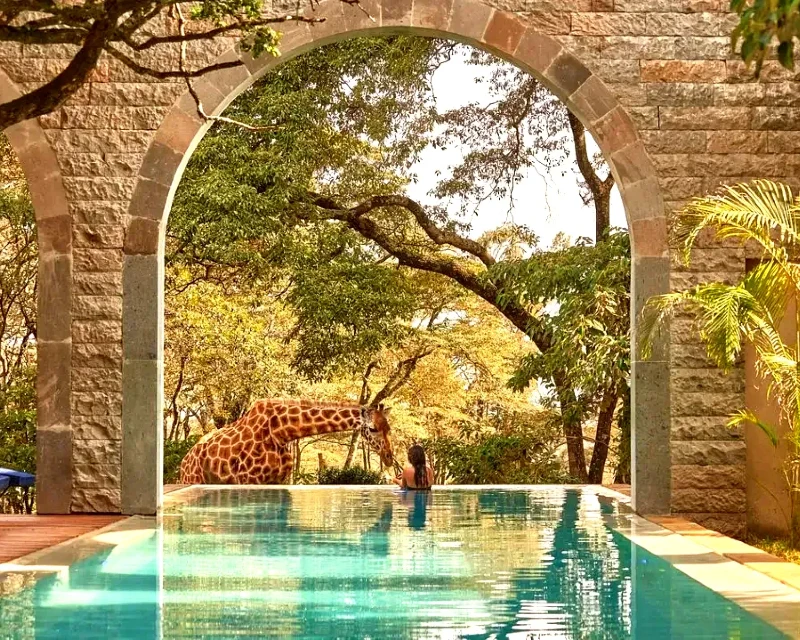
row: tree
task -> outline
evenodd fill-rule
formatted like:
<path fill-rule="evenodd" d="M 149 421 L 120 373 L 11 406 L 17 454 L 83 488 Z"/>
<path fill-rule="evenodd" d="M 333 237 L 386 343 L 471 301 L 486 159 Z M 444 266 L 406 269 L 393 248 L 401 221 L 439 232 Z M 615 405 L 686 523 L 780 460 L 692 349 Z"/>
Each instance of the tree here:
<path fill-rule="evenodd" d="M 71 48 L 72 57 L 51 80 L 16 99 L 0 105 L 0 129 L 54 111 L 85 84 L 103 57 L 138 74 L 162 80 L 184 80 L 191 87 L 191 80 L 211 72 L 241 65 L 237 60 L 198 67 L 191 67 L 186 55 L 187 45 L 201 45 L 217 37 L 238 37 L 242 48 L 256 57 L 264 54 L 277 55 L 280 37 L 276 27 L 291 22 L 319 23 L 322 19 L 298 13 L 270 15 L 262 0 L 198 0 L 186 15 L 179 0 L 91 0 L 84 2 L 54 2 L 50 0 L 0 0 L 0 41 L 64 50 L 65 44 Z M 174 49 L 181 51 L 177 62 L 165 67 L 163 61 L 174 59 Z M 338 0 L 346 4 L 358 5 L 358 0 Z M 198 113 L 205 116 L 198 99 Z M 309 0 L 309 6 L 313 8 L 316 0 Z"/>
<path fill-rule="evenodd" d="M 192 159 L 177 194 L 173 213 L 176 223 L 170 232 L 175 248 L 174 261 L 200 261 L 216 271 L 257 263 L 263 271 L 292 255 L 300 244 L 331 256 L 351 258 L 358 252 L 375 265 L 389 264 L 446 277 L 493 306 L 545 353 L 554 345 L 543 312 L 512 296 L 504 295 L 492 272 L 513 244 L 516 257 L 534 250 L 533 234 L 517 225 L 509 225 L 500 237 L 472 240 L 464 215 L 451 217 L 442 206 L 425 206 L 403 193 L 412 176 L 408 171 L 423 149 L 455 138 L 476 148 L 442 180 L 436 194 L 441 198 L 459 197 L 463 203 L 477 203 L 492 193 L 511 193 L 521 170 L 535 161 L 534 148 L 567 146 L 538 124 L 542 108 L 563 121 L 582 160 L 578 163 L 587 201 L 596 203 L 599 235 L 607 234 L 608 195 L 614 183 L 588 152 L 584 130 L 557 100 L 526 75 L 523 90 L 517 90 L 524 74 L 508 72 L 494 74 L 499 106 L 480 117 L 476 106 L 441 117 L 436 111 L 430 81 L 431 72 L 455 54 L 458 44 L 395 36 L 336 44 L 297 58 L 267 76 L 232 105 L 226 115 L 254 126 L 249 130 L 220 123 L 209 132 Z M 583 411 L 566 372 L 554 371 L 552 378 L 570 448 L 570 465 L 573 476 L 584 481 L 589 475 L 583 457 Z M 468 124 L 485 121 L 485 128 L 467 135 Z M 340 246 L 322 245 L 319 238 L 337 237 Z M 253 130 L 265 122 L 271 123 L 269 132 Z M 246 254 L 259 259 L 244 260 Z"/>
<path fill-rule="evenodd" d="M 796 327 L 795 344 L 788 344 L 782 339 L 779 328 L 790 302 L 797 299 L 800 292 L 800 267 L 795 260 L 800 246 L 800 198 L 796 198 L 789 187 L 768 181 L 757 181 L 725 188 L 722 194 L 695 199 L 675 216 L 674 232 L 684 263 L 690 262 L 692 249 L 699 235 L 708 228 L 720 239 L 754 244 L 764 253 L 761 261 L 735 284 L 714 282 L 697 285 L 687 290 L 654 297 L 647 302 L 642 327 L 643 355 L 650 356 L 659 327 L 680 308 L 696 317 L 700 337 L 706 345 L 709 358 L 725 371 L 736 365 L 745 343 L 750 343 L 755 349 L 757 374 L 768 382 L 768 395 L 775 400 L 789 429 L 790 454 L 784 465 L 792 506 L 789 528 L 795 535 L 799 528 L 797 504 L 800 493 L 800 318 L 800 311 L 795 319 Z M 729 426 L 751 423 L 759 427 L 773 443 L 777 443 L 777 428 L 747 409 L 741 409 L 730 418 Z"/>
<path fill-rule="evenodd" d="M 33 211 L 23 174 L 6 137 L 0 137 L 0 466 L 9 467 L 28 472 L 35 472 L 36 378 L 36 362 L 35 341 L 36 333 L 37 245 Z M 0 503 L 4 511 L 31 513 L 34 495 L 26 497 L 11 491 Z"/>
<path fill-rule="evenodd" d="M 759 75 L 764 62 L 774 47 L 773 43 L 777 41 L 777 56 L 781 65 L 788 69 L 794 69 L 794 42 L 800 35 L 800 14 L 797 3 L 786 0 L 778 0 L 774 2 L 762 2 L 755 0 L 731 0 L 729 8 L 739 16 L 739 22 L 732 32 L 732 46 L 735 50 L 738 45 L 741 57 L 748 65 L 755 62 L 755 75 Z"/>

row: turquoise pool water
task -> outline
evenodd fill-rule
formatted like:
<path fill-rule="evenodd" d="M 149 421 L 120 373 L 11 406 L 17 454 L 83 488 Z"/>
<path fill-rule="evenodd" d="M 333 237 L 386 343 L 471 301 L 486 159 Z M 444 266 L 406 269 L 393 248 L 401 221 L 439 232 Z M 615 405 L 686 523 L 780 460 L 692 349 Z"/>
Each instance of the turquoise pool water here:
<path fill-rule="evenodd" d="M 159 530 L 142 534 L 73 565 L 66 576 L 41 578 L 34 586 L 0 599 L 1 638 L 325 638 L 540 638 L 591 639 L 734 638 L 767 640 L 784 637 L 777 630 L 697 583 L 613 530 L 619 507 L 615 501 L 579 489 L 451 490 L 404 494 L 390 489 L 325 488 L 240 490 L 227 488 L 205 491 L 196 501 L 169 509 Z"/>

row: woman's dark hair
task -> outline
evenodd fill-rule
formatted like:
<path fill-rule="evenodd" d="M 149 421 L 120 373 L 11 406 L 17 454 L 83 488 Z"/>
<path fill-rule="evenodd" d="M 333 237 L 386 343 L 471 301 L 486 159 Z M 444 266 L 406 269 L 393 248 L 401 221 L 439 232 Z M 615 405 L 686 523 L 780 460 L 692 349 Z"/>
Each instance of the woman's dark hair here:
<path fill-rule="evenodd" d="M 425 451 L 421 445 L 415 444 L 408 449 L 408 459 L 414 468 L 414 482 L 417 487 L 427 487 L 428 481 L 426 458 Z"/>

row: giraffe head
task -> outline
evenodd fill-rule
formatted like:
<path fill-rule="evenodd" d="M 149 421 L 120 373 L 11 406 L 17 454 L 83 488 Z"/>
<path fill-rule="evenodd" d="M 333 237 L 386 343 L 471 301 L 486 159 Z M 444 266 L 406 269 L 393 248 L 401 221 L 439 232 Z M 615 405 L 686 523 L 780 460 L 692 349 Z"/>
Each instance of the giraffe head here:
<path fill-rule="evenodd" d="M 371 448 L 379 454 L 382 464 L 388 467 L 392 466 L 394 460 L 392 446 L 390 436 L 390 427 L 387 419 L 390 411 L 390 409 L 381 404 L 376 407 L 362 407 L 362 420 L 361 433 L 364 440 Z"/>

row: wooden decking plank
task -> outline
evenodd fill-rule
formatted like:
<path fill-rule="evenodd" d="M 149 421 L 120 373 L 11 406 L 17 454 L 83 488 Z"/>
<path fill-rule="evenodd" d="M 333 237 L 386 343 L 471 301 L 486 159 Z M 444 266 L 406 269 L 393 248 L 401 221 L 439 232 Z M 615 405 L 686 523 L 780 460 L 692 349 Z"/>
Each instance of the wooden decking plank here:
<path fill-rule="evenodd" d="M 124 516 L 110 515 L 0 515 L 0 562 L 8 562 L 15 559 L 104 527 L 125 518 Z"/>

